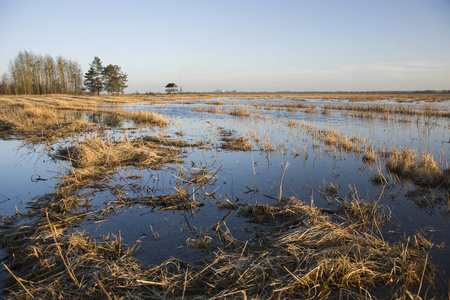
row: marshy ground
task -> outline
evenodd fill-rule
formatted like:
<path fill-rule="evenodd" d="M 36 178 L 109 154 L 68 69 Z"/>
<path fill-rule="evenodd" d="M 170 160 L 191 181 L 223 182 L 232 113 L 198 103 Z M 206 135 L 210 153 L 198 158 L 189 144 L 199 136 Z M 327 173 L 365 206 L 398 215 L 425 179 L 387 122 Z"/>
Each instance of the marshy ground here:
<path fill-rule="evenodd" d="M 450 215 L 450 172 L 448 155 L 450 148 L 450 99 L 449 95 L 325 94 L 227 94 L 178 95 L 70 96 L 0 96 L 0 170 L 1 182 L 0 197 L 3 298 L 212 299 L 344 298 L 359 299 L 441 299 L 448 296 L 450 267 L 448 222 Z"/>

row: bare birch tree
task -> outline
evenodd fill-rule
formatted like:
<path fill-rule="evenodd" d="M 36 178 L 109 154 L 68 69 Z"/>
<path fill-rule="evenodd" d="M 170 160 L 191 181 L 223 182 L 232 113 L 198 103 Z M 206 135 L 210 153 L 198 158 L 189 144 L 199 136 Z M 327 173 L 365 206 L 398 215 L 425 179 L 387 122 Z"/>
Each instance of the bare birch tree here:
<path fill-rule="evenodd" d="M 82 86 L 82 73 L 81 68 L 78 63 L 64 58 L 60 56 L 55 59 L 49 55 L 36 55 L 31 52 L 21 50 L 15 58 L 10 61 L 9 68 L 10 73 L 5 78 L 5 82 L 2 77 L 0 93 L 5 94 L 41 94 L 62 93 L 77 94 L 81 92 Z"/>

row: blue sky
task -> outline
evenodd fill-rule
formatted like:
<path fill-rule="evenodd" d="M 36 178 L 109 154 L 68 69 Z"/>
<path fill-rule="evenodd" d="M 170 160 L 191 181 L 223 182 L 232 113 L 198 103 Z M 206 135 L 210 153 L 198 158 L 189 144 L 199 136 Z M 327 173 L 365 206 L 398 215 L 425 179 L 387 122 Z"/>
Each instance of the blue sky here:
<path fill-rule="evenodd" d="M 232 0 L 186 1 L 141 1 L 137 0 L 119 1 L 42 1 L 0 0 L 0 75 L 8 70 L 8 63 L 19 51 L 26 50 L 38 54 L 59 55 L 79 62 L 85 73 L 96 55 L 106 64 L 117 64 L 128 74 L 129 86 L 125 92 L 163 91 L 167 82 L 175 82 L 187 91 L 211 91 L 216 89 L 246 91 L 346 91 L 450 89 L 450 0 L 402 0 L 356 1 L 320 0 L 236 1 Z"/>

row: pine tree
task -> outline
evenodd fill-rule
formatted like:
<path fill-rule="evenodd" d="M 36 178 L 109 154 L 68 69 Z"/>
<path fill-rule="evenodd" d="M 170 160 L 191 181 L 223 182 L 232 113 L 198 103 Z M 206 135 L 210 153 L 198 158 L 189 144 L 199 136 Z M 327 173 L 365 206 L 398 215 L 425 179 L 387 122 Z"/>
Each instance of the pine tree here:
<path fill-rule="evenodd" d="M 84 85 L 93 93 L 97 93 L 98 96 L 103 89 L 104 91 L 103 73 L 103 69 L 101 60 L 98 57 L 94 57 L 94 61 L 90 64 L 90 68 L 88 71 L 85 75 Z"/>
<path fill-rule="evenodd" d="M 123 93 L 123 90 L 128 86 L 126 85 L 127 79 L 127 74 L 126 74 L 122 72 L 120 67 L 116 65 L 109 64 L 108 66 L 104 68 L 103 73 L 104 80 L 104 84 L 106 91 L 113 94 L 116 93 Z"/>

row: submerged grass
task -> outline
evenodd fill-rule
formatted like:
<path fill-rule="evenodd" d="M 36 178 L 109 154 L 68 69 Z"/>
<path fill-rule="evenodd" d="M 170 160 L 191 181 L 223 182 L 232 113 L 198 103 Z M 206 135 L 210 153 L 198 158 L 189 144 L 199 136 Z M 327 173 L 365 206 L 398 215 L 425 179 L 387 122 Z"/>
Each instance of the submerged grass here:
<path fill-rule="evenodd" d="M 142 124 L 163 127 L 168 125 L 169 121 L 163 116 L 153 112 L 147 111 L 133 111 L 117 110 L 115 105 L 123 103 L 134 102 L 139 100 L 144 101 L 140 98 L 124 97 L 88 97 L 66 96 L 63 95 L 59 96 L 34 96 L 32 97 L 20 96 L 15 97 L 7 96 L 0 97 L 0 133 L 3 138 L 14 137 L 28 140 L 34 142 L 48 142 L 67 137 L 76 133 L 81 133 L 96 130 L 100 128 L 95 124 L 89 123 L 80 112 L 100 114 L 104 114 L 117 119 L 126 119 L 131 120 L 138 125 Z"/>
<path fill-rule="evenodd" d="M 60 159 L 68 160 L 74 168 L 71 168 L 67 174 L 63 176 L 62 180 L 58 185 L 58 193 L 62 196 L 67 196 L 73 193 L 82 187 L 86 187 L 94 180 L 98 181 L 95 185 L 100 184 L 104 178 L 115 174 L 115 168 L 122 166 L 132 166 L 140 168 L 150 168 L 157 169 L 165 164 L 179 161 L 177 157 L 180 149 L 171 147 L 165 147 L 160 143 L 152 141 L 146 141 L 143 139 L 130 141 L 127 137 L 117 141 L 105 140 L 97 136 L 88 136 L 82 141 L 72 146 L 58 150 L 57 157 Z"/>
<path fill-rule="evenodd" d="M 158 164 L 162 164 L 173 161 L 173 155 L 178 152 L 168 148 L 163 148 L 158 144 L 153 141 L 137 140 L 130 141 L 127 137 L 117 141 L 105 140 L 97 136 L 88 136 L 81 142 L 73 146 L 59 150 L 59 157 L 70 160 L 73 166 L 79 168 L 106 166 L 133 165 L 141 167 L 153 166 Z"/>
<path fill-rule="evenodd" d="M 440 109 L 435 108 L 428 105 L 424 105 L 417 107 L 399 105 L 387 106 L 378 104 L 376 105 L 367 105 L 367 106 L 352 104 L 354 105 L 325 105 L 323 109 L 332 110 L 344 110 L 348 111 L 357 112 L 383 114 L 392 114 L 414 116 L 440 117 L 450 118 L 450 112 L 444 111 Z"/>
<path fill-rule="evenodd" d="M 217 114 L 226 114 L 234 116 L 246 117 L 250 116 L 250 110 L 240 106 L 234 106 L 230 109 L 222 109 L 222 107 L 215 105 L 217 106 L 205 107 L 197 107 L 190 109 L 193 111 L 210 113 Z"/>
<path fill-rule="evenodd" d="M 412 294 L 413 285 L 433 280 L 434 268 L 428 261 L 425 252 L 432 244 L 422 236 L 415 236 L 403 242 L 389 243 L 380 236 L 353 223 L 336 222 L 321 210 L 294 198 L 288 198 L 274 205 L 251 205 L 241 208 L 240 214 L 256 222 L 270 222 L 274 227 L 263 234 L 257 235 L 250 241 L 240 242 L 230 237 L 228 231 L 217 230 L 217 236 L 223 242 L 213 256 L 192 265 L 173 258 L 156 267 L 147 268 L 140 264 L 130 255 L 138 243 L 129 248 L 122 244 L 120 234 L 111 241 L 94 240 L 81 232 L 63 233 L 64 229 L 54 227 L 54 218 L 43 217 L 32 226 L 16 226 L 0 233 L 3 246 L 11 254 L 7 262 L 16 279 L 11 279 L 7 290 L 12 297 L 23 298 L 31 295 L 37 298 L 157 298 L 172 299 L 187 298 L 204 299 L 244 297 L 269 299 L 292 298 L 325 298 L 334 295 L 362 298 L 369 297 L 380 288 L 392 294 L 403 295 Z M 206 247 L 212 244 L 212 238 L 206 235 L 186 242 L 192 247 Z M 367 216 L 368 222 L 379 222 L 377 207 L 357 211 Z"/>
<path fill-rule="evenodd" d="M 396 174 L 401 178 L 411 180 L 417 186 L 450 189 L 450 170 L 442 170 L 431 154 L 424 152 L 420 154 L 415 150 L 410 148 L 406 148 L 399 150 L 395 147 L 390 150 L 379 150 L 383 155 L 385 159 L 386 167 L 390 172 Z M 362 160 L 367 164 L 373 164 L 377 159 L 376 151 L 368 139 L 355 136 L 350 138 L 333 129 L 318 129 L 313 125 L 302 122 L 301 129 L 309 134 L 313 137 L 322 141 L 327 145 L 346 151 L 351 151 L 358 154 L 363 152 Z M 375 178 L 374 182 L 381 181 Z M 383 182 L 387 180 L 383 179 Z"/>
<path fill-rule="evenodd" d="M 150 111 L 134 111 L 116 110 L 108 112 L 111 114 L 116 115 L 120 117 L 132 120 L 134 124 L 141 125 L 143 124 L 148 125 L 155 125 L 160 127 L 164 127 L 170 124 L 167 118 L 157 113 Z"/>
<path fill-rule="evenodd" d="M 48 95 L 20 96 L 0 96 L 0 137 L 6 138 L 13 136 L 36 142 L 51 141 L 77 133 L 89 131 L 96 129 L 94 125 L 75 115 L 74 112 L 84 112 L 105 114 L 117 119 L 124 119 L 131 120 L 137 125 L 167 126 L 169 122 L 165 117 L 154 112 L 116 110 L 119 104 L 140 102 L 157 103 L 163 101 L 167 101 L 221 97 L 226 95 L 210 94 L 185 94 L 181 95 L 152 95 L 96 96 Z M 440 102 L 448 100 L 448 95 L 379 95 L 339 94 L 328 95 L 318 94 L 299 94 L 294 96 L 286 94 L 273 95 L 269 94 L 239 95 L 228 95 L 241 100 L 265 97 L 269 99 L 276 97 L 297 101 L 292 103 L 253 105 L 255 109 L 281 110 L 296 111 L 301 110 L 307 113 L 316 113 L 316 105 L 301 102 L 309 99 L 342 101 L 347 100 L 351 102 L 363 101 L 386 100 L 401 102 L 415 102 L 419 101 L 430 102 Z M 373 114 L 387 115 L 391 114 L 423 116 L 450 117 L 449 112 L 426 105 L 416 107 L 395 105 L 391 106 L 377 105 L 370 105 L 366 106 L 353 104 L 354 105 L 324 105 L 323 110 L 345 110 L 366 115 Z M 213 107 L 198 107 L 193 110 L 205 112 L 230 114 L 236 116 L 250 116 L 250 110 L 241 106 L 235 106 L 230 110 L 224 110 L 219 106 L 227 103 L 221 101 L 207 102 Z M 253 117 L 259 117 L 256 113 Z"/>
<path fill-rule="evenodd" d="M 351 137 L 351 138 L 344 134 L 342 134 L 335 129 L 329 129 L 325 128 L 320 130 L 316 129 L 314 125 L 308 125 L 304 123 L 301 123 L 301 128 L 315 138 L 323 141 L 327 146 L 331 146 L 344 151 L 345 152 L 350 152 L 361 153 L 361 148 L 365 148 L 365 141 L 362 139 L 356 136 Z"/>
<path fill-rule="evenodd" d="M 162 207 L 175 210 L 196 208 L 200 205 L 195 195 L 196 191 L 214 180 L 215 174 L 202 168 L 183 171 L 178 179 L 183 183 L 200 186 L 191 193 L 181 183 L 176 185 L 174 194 L 133 198 L 122 196 L 120 189 L 113 189 L 117 194 L 117 201 L 111 201 L 103 211 L 81 213 L 75 212 L 84 200 L 88 207 L 88 199 L 80 194 L 81 189 L 101 190 L 109 187 L 106 180 L 116 174 L 116 169 L 125 166 L 140 168 L 159 168 L 167 163 L 178 161 L 179 147 L 201 147 L 201 142 L 192 144 L 179 140 L 171 140 L 164 136 L 145 137 L 131 141 L 126 138 L 113 140 L 90 136 L 70 147 L 63 148 L 53 156 L 70 162 L 56 193 L 41 203 L 35 213 L 35 222 L 29 225 L 6 226 L 6 230 L 0 232 L 0 240 L 8 256 L 4 261 L 14 275 L 7 286 L 8 297 L 14 298 L 84 298 L 131 299 L 150 298 L 171 299 L 258 298 L 262 299 L 343 297 L 364 299 L 373 298 L 380 292 L 402 298 L 423 296 L 422 284 L 433 282 L 434 268 L 428 261 L 427 250 L 433 245 L 420 234 L 395 243 L 385 240 L 379 227 L 390 220 L 390 212 L 377 204 L 360 200 L 355 192 L 347 199 L 338 199 L 339 210 L 330 212 L 293 198 L 283 199 L 274 205 L 235 205 L 228 200 L 230 212 L 239 209 L 239 215 L 258 223 L 271 225 L 270 229 L 254 236 L 250 241 L 237 241 L 230 235 L 224 219 L 215 226 L 213 238 L 205 233 L 185 241 L 189 247 L 198 247 L 215 250 L 211 256 L 194 264 L 188 264 L 175 258 L 170 259 L 159 266 L 147 268 L 131 256 L 139 241 L 130 248 L 123 244 L 120 234 L 112 240 L 95 239 L 73 228 L 88 214 L 104 214 L 118 206 L 138 204 Z M 388 169 L 402 176 L 420 177 L 418 170 L 428 170 L 427 179 L 412 179 L 420 185 L 430 185 L 430 181 L 450 186 L 449 172 L 442 172 L 431 157 L 406 154 L 403 160 L 401 153 L 392 151 L 388 157 Z M 368 151 L 363 140 L 356 137 L 350 138 L 332 130 L 320 130 L 301 124 L 302 128 L 329 146 L 357 153 Z M 108 110 L 108 114 L 163 127 L 165 122 L 146 113 L 132 113 Z M 25 118 L 36 119 L 51 124 L 61 114 L 58 110 L 23 112 Z M 227 136 L 222 139 L 224 147 L 251 149 L 251 143 L 245 136 L 234 138 Z M 264 136 L 264 142 L 254 137 L 264 152 L 275 151 L 276 147 Z M 16 126 L 8 119 L 0 119 L 0 129 L 4 132 Z M 336 198 L 338 187 L 332 184 L 324 186 L 324 192 Z M 298 126 L 293 121 L 290 126 Z"/>
<path fill-rule="evenodd" d="M 93 130 L 98 128 L 96 124 L 89 123 L 82 119 L 77 119 L 69 120 L 65 118 L 63 113 L 49 107 L 41 107 L 30 105 L 19 105 L 0 111 L 0 130 L 5 137 L 12 136 L 29 140 L 35 142 L 52 141 L 66 137 L 76 133 L 81 133 Z"/>

